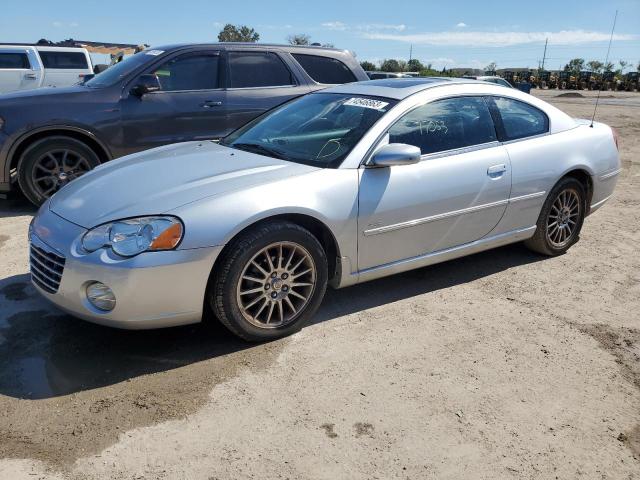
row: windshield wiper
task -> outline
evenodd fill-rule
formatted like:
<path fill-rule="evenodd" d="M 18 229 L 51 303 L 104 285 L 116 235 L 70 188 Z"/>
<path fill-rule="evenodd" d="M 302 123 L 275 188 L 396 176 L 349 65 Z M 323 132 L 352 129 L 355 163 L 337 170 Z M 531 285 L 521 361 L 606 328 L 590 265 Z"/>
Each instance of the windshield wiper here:
<path fill-rule="evenodd" d="M 284 153 L 279 151 L 280 150 L 270 148 L 260 144 L 254 143 L 235 143 L 227 145 L 232 148 L 236 148 L 241 150 L 250 152 L 269 156 L 280 159 L 287 160 L 288 158 Z"/>

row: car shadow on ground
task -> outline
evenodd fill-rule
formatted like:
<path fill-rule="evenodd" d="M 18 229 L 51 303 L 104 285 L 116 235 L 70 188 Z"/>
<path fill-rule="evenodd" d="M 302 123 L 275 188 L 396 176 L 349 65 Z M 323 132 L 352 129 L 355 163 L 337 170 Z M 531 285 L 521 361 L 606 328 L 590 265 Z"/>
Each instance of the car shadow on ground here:
<path fill-rule="evenodd" d="M 38 208 L 31 203 L 19 192 L 13 192 L 6 195 L 6 198 L 0 197 L 0 218 L 5 218 L 29 215 L 34 216 Z"/>
<path fill-rule="evenodd" d="M 127 331 L 94 325 L 61 313 L 41 298 L 30 284 L 28 274 L 23 274 L 0 280 L 0 394 L 17 398 L 48 398 L 106 386 L 144 375 L 173 369 L 248 349 L 261 347 L 240 341 L 215 322 L 199 325 L 147 331 Z M 544 258 L 530 252 L 519 244 L 505 247 L 340 290 L 329 290 L 313 323 L 325 322 L 348 314 L 466 283 L 513 267 L 538 261 Z"/>

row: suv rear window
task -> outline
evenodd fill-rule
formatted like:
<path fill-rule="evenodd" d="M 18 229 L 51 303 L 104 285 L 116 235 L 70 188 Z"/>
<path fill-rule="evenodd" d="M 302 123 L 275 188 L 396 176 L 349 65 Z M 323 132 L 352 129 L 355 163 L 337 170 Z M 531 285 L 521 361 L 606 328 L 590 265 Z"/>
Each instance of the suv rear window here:
<path fill-rule="evenodd" d="M 290 72 L 282 60 L 275 54 L 267 52 L 229 52 L 230 84 L 230 88 L 243 88 L 281 86 L 287 86 L 295 83 L 293 78 Z"/>
<path fill-rule="evenodd" d="M 0 69 L 30 69 L 30 64 L 26 53 L 14 52 L 0 52 Z"/>
<path fill-rule="evenodd" d="M 87 59 L 83 52 L 50 51 L 38 51 L 39 55 L 45 68 L 54 69 L 88 69 Z"/>
<path fill-rule="evenodd" d="M 291 54 L 314 81 L 324 84 L 340 84 L 354 82 L 357 80 L 352 71 L 342 62 L 333 58 L 321 56 L 304 54 Z"/>

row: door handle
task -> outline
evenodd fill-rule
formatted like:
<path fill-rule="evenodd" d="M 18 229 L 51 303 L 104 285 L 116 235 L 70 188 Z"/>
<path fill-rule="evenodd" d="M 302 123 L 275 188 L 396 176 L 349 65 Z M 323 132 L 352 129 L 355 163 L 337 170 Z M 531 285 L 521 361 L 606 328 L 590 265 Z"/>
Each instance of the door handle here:
<path fill-rule="evenodd" d="M 35 79 L 37 78 L 36 74 L 32 73 L 28 73 L 24 75 L 24 78 L 29 79 Z"/>
<path fill-rule="evenodd" d="M 505 164 L 497 164 L 499 165 L 495 165 L 488 167 L 487 171 L 487 175 L 492 178 L 498 178 L 502 176 L 506 170 L 507 169 Z"/>
<path fill-rule="evenodd" d="M 217 101 L 207 100 L 202 104 L 200 105 L 204 108 L 211 108 L 215 107 L 222 106 L 223 102 L 221 101 Z"/>

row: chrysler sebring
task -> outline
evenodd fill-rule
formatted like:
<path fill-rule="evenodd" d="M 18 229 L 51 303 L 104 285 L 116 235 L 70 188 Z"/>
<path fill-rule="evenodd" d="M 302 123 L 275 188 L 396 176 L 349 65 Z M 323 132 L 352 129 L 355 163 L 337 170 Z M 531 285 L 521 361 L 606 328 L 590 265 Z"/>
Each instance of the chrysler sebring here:
<path fill-rule="evenodd" d="M 612 194 L 621 167 L 615 133 L 605 124 L 576 120 L 543 101 L 519 91 L 473 80 L 429 79 L 394 79 L 362 82 L 330 88 L 291 101 L 259 117 L 217 143 L 206 141 L 169 145 L 109 162 L 64 187 L 42 206 L 29 229 L 31 278 L 38 291 L 64 311 L 92 322 L 135 330 L 200 322 L 206 305 L 235 334 L 252 342 L 288 335 L 306 324 L 320 305 L 327 285 L 339 288 L 519 241 L 543 255 L 563 255 L 578 239 L 584 218 L 602 206 Z"/>

